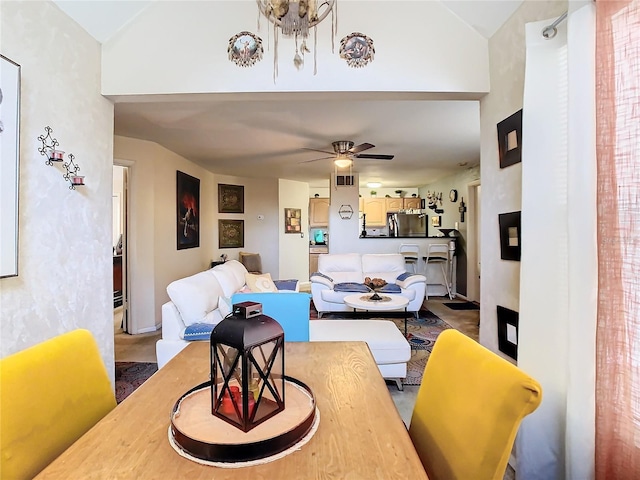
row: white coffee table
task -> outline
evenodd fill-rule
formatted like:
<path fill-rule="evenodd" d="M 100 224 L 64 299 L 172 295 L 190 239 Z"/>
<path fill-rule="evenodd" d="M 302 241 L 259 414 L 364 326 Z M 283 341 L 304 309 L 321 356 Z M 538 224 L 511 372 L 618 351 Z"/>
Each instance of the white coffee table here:
<path fill-rule="evenodd" d="M 372 291 L 371 293 L 358 293 L 345 296 L 343 300 L 346 305 L 353 308 L 354 312 L 358 309 L 368 311 L 391 311 L 404 309 L 406 313 L 406 308 L 409 302 L 407 298 L 401 295 L 393 294 L 378 294 L 382 299 L 377 301 L 368 299 L 373 295 Z M 407 318 L 406 314 L 404 320 L 405 328 L 405 338 L 407 335 Z"/>

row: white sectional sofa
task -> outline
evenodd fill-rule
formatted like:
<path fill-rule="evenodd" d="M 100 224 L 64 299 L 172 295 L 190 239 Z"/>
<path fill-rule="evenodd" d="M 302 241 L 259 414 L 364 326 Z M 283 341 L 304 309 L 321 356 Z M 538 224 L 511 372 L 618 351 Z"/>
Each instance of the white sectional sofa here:
<path fill-rule="evenodd" d="M 398 388 L 402 390 L 402 379 L 406 378 L 407 366 L 411 354 L 410 345 L 393 322 L 384 320 L 310 320 L 310 294 L 298 292 L 298 281 L 274 281 L 279 288 L 278 293 L 247 293 L 248 288 L 246 284 L 247 270 L 240 262 L 232 260 L 205 271 L 173 282 L 166 288 L 171 300 L 162 306 L 162 338 L 156 343 L 157 367 L 161 368 L 192 341 L 207 340 L 211 328 L 229 314 L 234 303 L 246 301 L 262 303 L 264 314 L 276 319 L 283 326 L 286 341 L 366 341 L 383 377 L 397 381 Z M 199 328 L 208 323 L 199 335 L 190 338 L 188 326 Z"/>
<path fill-rule="evenodd" d="M 416 318 L 425 298 L 426 276 L 406 273 L 405 261 L 402 254 L 363 254 L 351 253 L 349 254 L 323 254 L 318 257 L 318 272 L 312 273 L 310 277 L 313 302 L 320 318 L 325 313 L 351 311 L 351 307 L 344 304 L 344 297 L 351 294 L 358 290 L 349 291 L 339 287 L 349 284 L 360 284 L 364 282 L 365 277 L 376 278 L 381 278 L 391 285 L 399 287 L 399 291 L 390 293 L 396 293 L 405 297 L 409 300 L 407 311 L 415 314 Z"/>
<path fill-rule="evenodd" d="M 231 312 L 232 304 L 232 297 L 239 292 L 248 292 L 246 285 L 246 278 L 247 270 L 243 264 L 235 260 L 231 260 L 205 271 L 174 281 L 168 285 L 167 292 L 171 300 L 162 306 L 162 338 L 156 343 L 156 353 L 159 368 L 163 367 L 169 360 L 187 346 L 189 341 L 184 339 L 184 333 L 187 326 L 202 323 L 215 325 Z M 291 290 L 279 290 L 279 292 L 298 292 L 298 282 L 291 282 L 295 284 Z"/>

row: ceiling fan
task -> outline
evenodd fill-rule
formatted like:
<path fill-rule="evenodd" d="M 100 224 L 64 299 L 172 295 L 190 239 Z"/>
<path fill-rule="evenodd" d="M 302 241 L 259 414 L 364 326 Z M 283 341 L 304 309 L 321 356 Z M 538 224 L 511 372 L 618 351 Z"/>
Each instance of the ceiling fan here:
<path fill-rule="evenodd" d="M 334 152 L 308 148 L 304 148 L 304 150 L 314 151 L 328 154 L 332 156 L 318 158 L 301 162 L 299 163 L 307 163 L 332 158 L 337 167 L 343 168 L 350 166 L 354 158 L 388 160 L 394 159 L 394 155 L 376 154 L 367 154 L 359 153 L 375 147 L 373 144 L 367 143 L 363 143 L 354 147 L 354 142 L 342 140 L 332 142 Z"/>

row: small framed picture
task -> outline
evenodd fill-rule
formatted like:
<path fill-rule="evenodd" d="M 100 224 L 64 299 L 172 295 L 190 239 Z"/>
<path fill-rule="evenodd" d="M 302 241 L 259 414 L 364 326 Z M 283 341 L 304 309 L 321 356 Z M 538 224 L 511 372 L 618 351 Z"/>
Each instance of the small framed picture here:
<path fill-rule="evenodd" d="M 497 128 L 499 152 L 500 168 L 504 168 L 511 165 L 521 162 L 522 130 L 522 109 L 521 109 L 497 124 Z"/>
<path fill-rule="evenodd" d="M 244 213 L 244 186 L 234 185 L 218 184 L 218 213 Z"/>
<path fill-rule="evenodd" d="M 285 221 L 285 226 L 284 233 L 301 233 L 301 209 L 289 208 L 285 208 L 285 215 L 284 213 Z"/>
<path fill-rule="evenodd" d="M 500 351 L 508 355 L 515 360 L 517 360 L 518 334 L 519 313 L 499 305 L 497 307 L 498 337 Z"/>
<path fill-rule="evenodd" d="M 520 261 L 521 255 L 521 211 L 499 214 L 500 243 L 501 259 L 508 260 Z"/>
<path fill-rule="evenodd" d="M 441 216 L 432 216 L 431 219 L 431 225 L 434 227 L 440 227 L 441 225 Z"/>
<path fill-rule="evenodd" d="M 219 242 L 219 248 L 240 248 L 244 247 L 244 220 L 224 220 L 218 220 Z"/>

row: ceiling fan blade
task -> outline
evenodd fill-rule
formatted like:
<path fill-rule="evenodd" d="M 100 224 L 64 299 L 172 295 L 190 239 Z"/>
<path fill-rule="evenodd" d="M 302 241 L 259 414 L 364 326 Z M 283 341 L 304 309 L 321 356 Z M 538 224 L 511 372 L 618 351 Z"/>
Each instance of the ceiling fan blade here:
<path fill-rule="evenodd" d="M 320 160 L 333 159 L 335 158 L 335 155 L 333 155 L 329 157 L 323 157 L 310 160 L 302 161 L 297 163 L 308 163 L 318 161 Z"/>
<path fill-rule="evenodd" d="M 375 147 L 375 145 L 368 143 L 363 143 L 359 145 L 357 145 L 348 150 L 349 154 L 350 153 L 356 154 L 362 151 L 370 149 Z"/>
<path fill-rule="evenodd" d="M 390 160 L 394 158 L 394 155 L 373 154 L 358 154 L 354 156 L 357 158 L 371 159 Z"/>
<path fill-rule="evenodd" d="M 302 148 L 303 150 L 307 150 L 312 151 L 324 153 L 332 155 L 335 155 L 335 152 L 322 150 L 309 148 Z"/>

